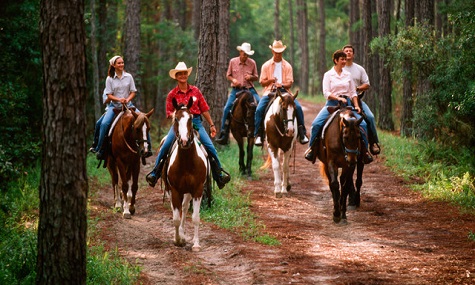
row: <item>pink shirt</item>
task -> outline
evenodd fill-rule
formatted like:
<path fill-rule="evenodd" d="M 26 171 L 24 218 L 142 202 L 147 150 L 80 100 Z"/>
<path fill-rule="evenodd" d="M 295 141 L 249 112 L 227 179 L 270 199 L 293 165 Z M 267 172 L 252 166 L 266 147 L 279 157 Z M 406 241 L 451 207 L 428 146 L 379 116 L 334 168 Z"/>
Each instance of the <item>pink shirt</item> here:
<path fill-rule="evenodd" d="M 261 69 L 260 81 L 261 86 L 263 81 L 268 80 L 274 78 L 274 75 L 275 63 L 272 57 L 271 59 L 264 63 Z M 293 71 L 292 67 L 286 60 L 282 59 L 282 85 L 288 86 L 293 84 Z M 273 84 L 269 84 L 268 86 L 264 86 L 264 88 L 263 95 L 267 95 L 271 90 Z"/>
<path fill-rule="evenodd" d="M 167 96 L 166 101 L 166 113 L 167 117 L 171 117 L 174 114 L 175 110 L 171 99 L 175 98 L 178 104 L 183 104 L 187 105 L 190 97 L 193 97 L 193 104 L 191 108 L 190 107 L 190 112 L 194 115 L 200 115 L 201 113 L 209 111 L 209 107 L 200 90 L 195 86 L 188 84 L 188 88 L 186 92 L 181 91 L 178 86 L 171 90 Z"/>
<path fill-rule="evenodd" d="M 226 76 L 231 76 L 237 80 L 241 85 L 243 87 L 249 88 L 254 87 L 253 82 L 245 80 L 245 75 L 248 74 L 258 77 L 256 62 L 253 59 L 249 58 L 243 63 L 241 62 L 239 57 L 235 57 L 230 60 Z M 231 85 L 232 87 L 236 87 L 232 82 Z"/>
<path fill-rule="evenodd" d="M 322 86 L 323 90 L 323 94 L 326 99 L 328 99 L 328 96 L 331 95 L 335 96 L 344 95 L 348 96 L 352 98 L 357 95 L 355 86 L 351 74 L 347 71 L 343 70 L 339 76 L 334 67 L 327 71 L 324 75 Z"/>

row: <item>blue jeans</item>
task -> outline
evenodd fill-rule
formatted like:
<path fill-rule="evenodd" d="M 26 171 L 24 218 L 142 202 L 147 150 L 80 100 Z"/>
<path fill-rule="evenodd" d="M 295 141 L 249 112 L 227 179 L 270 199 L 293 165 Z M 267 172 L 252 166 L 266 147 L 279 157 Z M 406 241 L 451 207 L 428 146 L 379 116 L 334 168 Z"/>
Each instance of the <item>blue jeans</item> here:
<path fill-rule="evenodd" d="M 197 126 L 200 137 L 200 141 L 205 148 L 209 156 L 211 156 L 216 162 L 219 168 L 222 168 L 221 164 L 218 157 L 217 152 L 208 134 L 202 124 L 202 120 L 200 116 L 195 116 L 193 119 L 193 125 Z M 155 169 L 157 168 L 160 162 L 168 153 L 172 145 L 175 140 L 175 133 L 173 125 L 172 125 L 162 146 L 157 156 L 154 168 Z M 216 181 L 218 178 L 219 172 L 213 171 L 213 177 Z"/>
<path fill-rule="evenodd" d="M 266 106 L 267 106 L 270 100 L 269 96 L 265 95 L 260 100 L 256 110 L 255 117 L 255 129 L 254 136 L 258 136 L 259 134 L 259 130 L 261 129 L 261 125 L 265 115 Z M 294 100 L 296 107 L 296 112 L 297 122 L 298 126 L 302 126 L 305 128 L 303 111 L 301 106 L 297 99 Z"/>
<path fill-rule="evenodd" d="M 96 152 L 100 151 L 105 137 L 108 133 L 111 125 L 115 117 L 114 108 L 111 104 L 107 109 L 106 111 L 96 123 L 96 128 L 94 134 L 96 137 L 96 133 L 98 129 L 99 131 L 99 136 L 97 141 L 97 145 L 95 149 Z M 147 133 L 147 138 L 149 142 L 149 146 L 151 147 L 151 138 L 149 133 Z M 135 112 L 140 112 L 137 108 Z"/>
<path fill-rule="evenodd" d="M 228 117 L 232 107 L 233 103 L 236 99 L 236 94 L 243 89 L 235 88 L 233 87 L 230 93 L 227 101 L 225 105 L 223 113 L 222 122 L 220 130 L 223 131 L 225 127 L 225 122 Z M 259 104 L 260 98 L 255 89 L 253 87 L 248 90 L 253 94 L 253 95 L 256 101 L 257 103 L 258 101 Z"/>
<path fill-rule="evenodd" d="M 330 114 L 327 109 L 328 106 L 338 106 L 338 101 L 336 100 L 327 100 L 326 104 L 325 105 L 320 111 L 312 123 L 311 132 L 310 147 L 315 143 L 316 139 L 324 125 L 325 121 L 329 116 Z M 367 133 L 367 125 L 365 121 L 363 120 L 360 125 L 364 130 L 365 133 Z M 367 136 L 363 133 L 362 132 L 362 137 L 365 144 L 366 145 L 368 145 L 368 140 Z M 353 113 L 355 114 L 358 119 L 362 116 L 358 114 L 358 113 L 354 111 Z"/>
<path fill-rule="evenodd" d="M 100 128 L 102 121 L 105 115 L 105 112 L 97 121 L 95 125 L 93 141 L 93 144 L 92 144 L 94 148 L 97 146 L 99 138 Z"/>
<path fill-rule="evenodd" d="M 368 126 L 369 132 L 368 134 L 370 143 L 379 143 L 379 139 L 377 133 L 375 119 L 374 115 L 367 104 L 365 102 L 361 101 L 363 110 L 366 115 L 366 120 L 365 120 Z"/>

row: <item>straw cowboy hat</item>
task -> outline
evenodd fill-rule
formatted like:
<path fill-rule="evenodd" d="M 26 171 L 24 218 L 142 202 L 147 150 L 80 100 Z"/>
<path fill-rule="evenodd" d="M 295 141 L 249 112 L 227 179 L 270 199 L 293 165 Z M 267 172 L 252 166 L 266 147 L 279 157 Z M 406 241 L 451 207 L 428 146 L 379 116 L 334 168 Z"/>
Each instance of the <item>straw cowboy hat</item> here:
<path fill-rule="evenodd" d="M 237 50 L 240 51 L 242 51 L 248 55 L 253 55 L 255 51 L 251 50 L 251 46 L 250 44 L 245 42 L 244 44 L 243 42 L 241 46 L 237 46 Z"/>
<path fill-rule="evenodd" d="M 176 73 L 184 71 L 187 71 L 189 77 L 192 71 L 192 67 L 188 68 L 184 62 L 179 62 L 175 68 L 176 69 L 171 69 L 169 72 L 170 77 L 174 79 L 176 79 Z"/>
<path fill-rule="evenodd" d="M 282 53 L 286 48 L 286 46 L 282 44 L 282 41 L 278 40 L 280 41 L 274 40 L 273 44 L 271 44 L 273 45 L 268 47 L 274 51 L 274 52 L 278 53 Z"/>

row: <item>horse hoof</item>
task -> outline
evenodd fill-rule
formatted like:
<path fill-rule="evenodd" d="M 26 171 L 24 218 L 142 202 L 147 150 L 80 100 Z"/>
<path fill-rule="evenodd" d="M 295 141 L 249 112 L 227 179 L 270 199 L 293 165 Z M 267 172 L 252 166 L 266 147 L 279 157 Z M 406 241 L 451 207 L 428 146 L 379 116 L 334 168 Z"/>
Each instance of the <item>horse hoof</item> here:
<path fill-rule="evenodd" d="M 123 213 L 123 218 L 127 219 L 131 219 L 131 214 L 129 213 Z"/>
<path fill-rule="evenodd" d="M 334 215 L 333 220 L 337 225 L 341 220 L 341 217 L 335 217 Z"/>
<path fill-rule="evenodd" d="M 275 197 L 278 198 L 282 198 L 283 196 L 284 195 L 280 192 L 276 193 L 275 192 Z"/>
<path fill-rule="evenodd" d="M 199 252 L 201 250 L 201 246 L 197 245 L 195 245 L 192 247 L 192 251 L 195 252 Z"/>
<path fill-rule="evenodd" d="M 291 189 L 291 184 L 288 184 L 286 188 L 287 191 L 290 191 Z"/>
<path fill-rule="evenodd" d="M 356 206 L 354 205 L 348 205 L 347 209 L 350 210 L 356 210 Z"/>

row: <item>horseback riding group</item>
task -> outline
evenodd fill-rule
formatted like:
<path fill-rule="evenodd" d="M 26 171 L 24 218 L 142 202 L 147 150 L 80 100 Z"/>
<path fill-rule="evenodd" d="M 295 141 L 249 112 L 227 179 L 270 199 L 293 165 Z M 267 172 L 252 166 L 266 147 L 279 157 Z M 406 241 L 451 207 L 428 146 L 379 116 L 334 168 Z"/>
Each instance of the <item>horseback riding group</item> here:
<path fill-rule="evenodd" d="M 239 171 L 251 179 L 252 150 L 254 145 L 262 147 L 265 140 L 274 173 L 274 192 L 277 197 L 290 191 L 289 172 L 289 157 L 297 139 L 302 144 L 311 143 L 303 157 L 313 163 L 319 158 L 323 165 L 334 200 L 334 222 L 345 219 L 346 197 L 350 193 L 350 204 L 359 206 L 359 192 L 362 182 L 361 177 L 364 164 L 370 163 L 380 151 L 373 113 L 357 94 L 369 88 L 368 76 L 362 67 L 353 62 L 354 48 L 348 45 L 333 54 L 334 67 L 325 73 L 322 85 L 326 103 L 312 123 L 311 138 L 307 137 L 302 107 L 296 98 L 298 91 L 294 94 L 290 91 L 294 81 L 292 66 L 282 56 L 286 46 L 276 39 L 269 47 L 274 55 L 262 66 L 259 78 L 256 63 L 251 57 L 254 53 L 249 42 L 238 46 L 239 55 L 230 60 L 226 76 L 231 83 L 231 91 L 224 108 L 219 137 L 215 141 L 223 146 L 229 143 L 230 131 L 239 146 Z M 146 180 L 153 188 L 160 177 L 165 184 L 166 192 L 170 193 L 175 227 L 175 244 L 180 245 L 184 243 L 183 231 L 185 214 L 192 199 L 194 212 L 195 235 L 193 248 L 199 249 L 199 241 L 196 228 L 199 223 L 199 208 L 205 187 L 210 187 L 210 175 L 216 182 L 220 190 L 231 180 L 230 174 L 223 169 L 210 136 L 214 138 L 217 131 L 209 112 L 210 108 L 199 88 L 187 82 L 193 68 L 180 61 L 169 73 L 170 77 L 177 81 L 177 86 L 168 93 L 166 100 L 166 117 L 174 120 L 168 133 L 162 141 L 153 170 L 146 175 Z M 124 59 L 120 56 L 111 57 L 103 98 L 107 106 L 105 114 L 96 123 L 93 145 L 90 149 L 110 172 L 117 207 L 122 207 L 126 218 L 133 214 L 141 161 L 145 165 L 145 158 L 152 156 L 149 119 L 154 109 L 145 114 L 136 109 L 132 103 L 136 90 L 133 77 L 124 70 Z M 263 88 L 262 98 L 258 95 L 253 82 L 258 80 Z M 357 166 L 357 192 L 353 185 L 353 173 Z M 341 176 L 341 195 L 339 191 L 338 168 L 344 169 Z M 203 128 L 203 119 L 209 124 L 210 134 Z M 247 158 L 245 161 L 244 139 L 247 139 Z"/>

